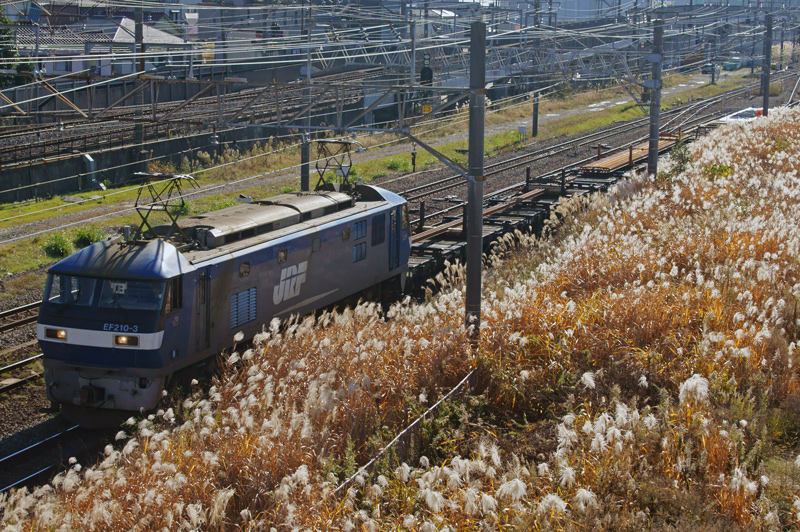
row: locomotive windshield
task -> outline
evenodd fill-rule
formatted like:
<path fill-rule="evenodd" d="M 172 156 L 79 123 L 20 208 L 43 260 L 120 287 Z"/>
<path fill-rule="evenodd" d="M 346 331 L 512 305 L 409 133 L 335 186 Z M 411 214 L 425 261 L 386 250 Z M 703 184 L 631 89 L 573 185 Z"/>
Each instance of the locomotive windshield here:
<path fill-rule="evenodd" d="M 90 306 L 103 308 L 129 310 L 148 310 L 157 311 L 161 310 L 167 281 L 143 281 L 100 279 L 71 275 L 51 274 L 48 279 L 45 295 L 45 300 L 49 303 L 64 305 Z"/>
<path fill-rule="evenodd" d="M 146 281 L 101 280 L 101 287 L 99 306 L 103 308 L 120 308 L 126 310 L 161 310 L 163 298 L 166 283 L 162 281 L 153 282 Z"/>
<path fill-rule="evenodd" d="M 48 278 L 45 294 L 45 301 L 57 304 L 72 304 L 80 306 L 91 306 L 95 289 L 96 279 L 71 275 L 51 274 Z"/>

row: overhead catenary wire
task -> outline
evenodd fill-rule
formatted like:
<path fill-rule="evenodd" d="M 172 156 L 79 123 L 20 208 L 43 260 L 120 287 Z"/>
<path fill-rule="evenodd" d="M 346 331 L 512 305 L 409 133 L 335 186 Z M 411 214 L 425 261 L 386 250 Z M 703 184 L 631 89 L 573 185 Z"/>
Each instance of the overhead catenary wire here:
<path fill-rule="evenodd" d="M 429 135 L 443 128 L 465 123 L 468 118 L 458 113 L 451 116 L 436 117 L 419 123 L 417 135 Z M 486 113 L 491 114 L 520 105 L 524 105 L 528 93 L 501 99 L 495 109 L 488 109 Z M 0 190 L 0 192 L 8 192 L 30 188 L 41 187 L 78 178 L 85 174 L 81 173 L 42 181 L 32 184 L 19 186 L 12 189 Z M 273 155 L 281 151 L 286 151 L 295 148 L 300 144 L 291 144 L 279 150 L 270 151 L 240 160 L 241 163 L 255 158 Z M 293 135 L 287 134 L 282 137 L 273 135 L 257 138 L 246 139 L 246 142 L 251 143 L 270 139 L 277 140 L 281 138 L 290 139 Z M 561 83 L 557 83 L 550 86 L 537 89 L 544 100 Z M 170 158 L 175 155 L 185 153 L 186 149 L 179 152 L 145 159 L 145 162 L 152 162 Z M 132 162 L 106 168 L 106 170 L 115 170 L 128 167 L 132 168 L 136 166 L 138 162 Z M 400 142 L 408 142 L 406 138 L 401 138 L 388 141 L 373 147 L 378 147 Z M 197 171 L 210 171 L 228 165 L 224 164 Z M 27 214 L 4 219 L 0 219 L 0 223 L 29 215 Z M 191 151 L 198 151 L 210 147 L 205 145 L 192 148 Z M 117 193 L 108 193 L 104 196 L 112 196 Z M 515 105 L 514 100 L 521 100 Z M 36 212 L 41 213 L 51 209 Z M 206 134 L 197 134 L 201 136 Z"/>
<path fill-rule="evenodd" d="M 519 30 L 506 32 L 498 32 L 497 37 L 511 36 L 521 34 L 530 35 L 561 36 L 570 35 L 570 30 L 559 29 L 547 26 L 542 26 L 531 29 L 530 25 Z M 593 31 L 579 32 L 573 32 L 572 35 L 579 35 L 583 37 L 589 36 L 609 38 L 618 38 L 623 37 L 628 34 L 619 35 L 613 32 L 617 30 L 631 27 L 624 24 L 609 24 L 611 25 L 602 26 Z M 450 46 L 462 44 L 467 41 L 455 38 L 445 43 L 434 43 L 427 47 L 423 41 L 418 50 L 435 50 Z M 259 65 L 263 65 L 265 62 L 239 61 L 235 62 L 229 61 L 216 61 L 210 65 L 216 66 Z M 288 64 L 299 60 L 296 58 L 292 58 L 287 55 L 285 58 L 278 56 L 273 64 Z M 21 103 L 31 103 L 44 100 L 50 96 L 48 94 L 37 99 L 31 99 L 25 100 Z M 286 41 L 286 48 L 281 50 L 281 52 L 287 52 L 291 50 L 289 46 L 297 43 L 296 38 L 294 42 Z M 99 81 L 89 86 L 93 88 L 101 86 L 110 81 Z M 720 22 L 713 22 L 701 28 L 711 28 Z M 241 50 L 236 43 L 236 48 L 230 48 L 229 53 L 234 54 L 236 50 Z M 393 52 L 386 52 L 393 54 L 406 53 L 408 50 L 398 50 Z M 378 25 L 373 28 L 382 30 L 389 26 L 386 25 Z M 71 90 L 79 91 L 86 90 L 86 87 L 79 87 Z M 321 40 L 317 45 L 326 44 L 331 44 L 326 41 Z M 364 53 L 356 56 L 358 58 L 362 58 L 368 55 Z M 152 52 L 151 56 L 156 57 L 160 54 L 157 52 Z M 130 6 L 138 6 L 138 3 L 131 3 Z M 744 33 L 751 33 L 754 31 L 750 29 Z M 312 35 L 322 35 L 322 33 L 312 33 Z M 220 23 L 220 28 L 226 27 Z M 217 44 L 226 41 L 216 41 Z M 96 57 L 103 57 L 102 53 Z M 164 4 L 158 4 L 160 7 Z M 713 13 L 716 11 L 712 11 L 708 13 Z M 353 32 L 359 31 L 354 29 Z"/>

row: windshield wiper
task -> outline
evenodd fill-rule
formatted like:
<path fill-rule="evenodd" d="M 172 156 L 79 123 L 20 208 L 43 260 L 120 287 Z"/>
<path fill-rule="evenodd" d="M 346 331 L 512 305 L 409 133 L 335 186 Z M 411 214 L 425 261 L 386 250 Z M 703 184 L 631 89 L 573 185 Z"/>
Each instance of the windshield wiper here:
<path fill-rule="evenodd" d="M 118 295 L 115 291 L 112 300 L 116 307 L 122 310 L 125 319 L 128 319 L 127 310 L 126 308 L 122 306 L 118 298 Z"/>

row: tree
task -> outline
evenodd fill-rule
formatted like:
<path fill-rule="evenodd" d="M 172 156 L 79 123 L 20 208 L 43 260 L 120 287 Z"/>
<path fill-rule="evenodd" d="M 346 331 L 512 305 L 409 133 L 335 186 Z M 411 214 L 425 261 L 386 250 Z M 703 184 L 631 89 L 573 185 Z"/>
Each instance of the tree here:
<path fill-rule="evenodd" d="M 0 69 L 9 70 L 14 70 L 19 74 L 15 76 L 4 74 L 0 76 L 0 87 L 9 87 L 23 84 L 25 81 L 23 76 L 23 72 L 30 72 L 34 69 L 32 63 L 28 62 L 22 62 L 20 58 L 21 57 L 16 47 L 14 38 L 15 32 L 12 21 L 4 16 L 0 16 Z"/>

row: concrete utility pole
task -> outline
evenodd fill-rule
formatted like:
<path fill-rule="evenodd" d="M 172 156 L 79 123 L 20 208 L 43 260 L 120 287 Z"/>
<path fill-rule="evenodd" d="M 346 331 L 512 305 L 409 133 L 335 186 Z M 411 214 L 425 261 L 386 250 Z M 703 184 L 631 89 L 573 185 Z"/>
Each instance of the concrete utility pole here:
<path fill-rule="evenodd" d="M 532 131 L 532 137 L 536 137 L 538 134 L 539 109 L 539 93 L 537 90 L 534 94 L 533 108 Z"/>
<path fill-rule="evenodd" d="M 710 52 L 710 56 L 709 61 L 711 65 L 711 83 L 712 85 L 716 83 L 716 76 L 715 78 L 716 70 L 716 65 L 715 61 L 716 57 L 716 37 L 712 37 Z"/>
<path fill-rule="evenodd" d="M 783 66 L 784 48 L 785 35 L 786 19 L 783 19 L 781 22 L 780 48 L 780 56 L 778 64 L 778 70 L 781 71 L 783 70 Z"/>
<path fill-rule="evenodd" d="M 751 59 L 751 66 L 750 75 L 754 74 L 755 64 L 756 35 L 755 37 L 756 30 L 758 23 L 758 13 L 756 10 L 753 14 L 753 29 L 752 36 Z"/>
<path fill-rule="evenodd" d="M 308 131 L 310 131 L 311 119 L 311 110 L 309 109 L 306 115 L 305 124 L 307 128 L 306 132 L 302 133 L 301 142 L 301 191 L 310 191 L 310 141 Z M 311 102 L 311 9 L 309 6 L 308 11 L 308 23 L 306 28 L 307 34 L 306 88 L 304 90 L 307 102 Z"/>
<path fill-rule="evenodd" d="M 410 73 L 409 84 L 413 86 L 415 81 L 416 65 L 416 38 L 415 21 L 411 20 L 409 24 L 410 37 L 411 41 Z"/>
<path fill-rule="evenodd" d="M 471 24 L 470 63 L 470 94 L 468 159 L 469 169 L 467 219 L 466 326 L 474 326 L 472 337 L 479 337 L 481 313 L 482 239 L 482 217 L 484 170 L 484 145 L 486 54 L 486 24 L 477 20 Z"/>
<path fill-rule="evenodd" d="M 766 32 L 764 42 L 764 62 L 762 66 L 762 79 L 761 83 L 762 89 L 762 96 L 763 116 L 768 116 L 769 104 L 770 70 L 771 70 L 772 48 L 773 20 L 772 13 L 765 16 Z"/>
<path fill-rule="evenodd" d="M 143 9 L 140 7 L 135 7 L 135 28 L 134 35 L 135 39 L 134 50 L 135 50 L 134 69 L 138 74 L 135 83 L 137 89 L 143 82 L 139 77 L 145 72 L 145 48 L 143 34 Z M 143 157 L 144 132 L 143 127 L 143 113 L 142 109 L 143 101 L 143 91 L 139 90 L 134 97 L 135 114 L 134 133 L 135 152 L 138 160 L 137 171 L 146 171 L 146 162 Z"/>
<path fill-rule="evenodd" d="M 653 53 L 651 58 L 652 66 L 652 71 L 650 91 L 650 117 L 649 140 L 647 167 L 648 176 L 657 177 L 657 169 L 660 119 L 661 82 L 662 72 L 664 20 L 654 20 L 654 26 Z"/>

